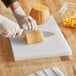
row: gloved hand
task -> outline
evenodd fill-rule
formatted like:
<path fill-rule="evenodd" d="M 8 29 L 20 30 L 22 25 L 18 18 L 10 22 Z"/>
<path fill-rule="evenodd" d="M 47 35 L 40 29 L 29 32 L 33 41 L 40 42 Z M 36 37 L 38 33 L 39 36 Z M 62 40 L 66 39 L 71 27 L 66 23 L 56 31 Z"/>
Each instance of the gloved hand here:
<path fill-rule="evenodd" d="M 37 29 L 37 25 L 35 20 L 30 16 L 26 16 L 26 15 L 21 7 L 16 8 L 13 12 L 15 17 L 16 17 L 18 24 L 19 22 L 20 27 L 26 30 L 26 24 L 28 26 L 28 30 L 33 30 Z"/>
<path fill-rule="evenodd" d="M 44 69 L 44 70 L 36 72 L 30 75 L 27 76 L 65 76 L 63 72 L 57 67 L 53 67 L 53 68 Z"/>
<path fill-rule="evenodd" d="M 9 37 L 9 38 L 17 36 L 20 36 L 21 34 L 20 30 L 21 30 L 18 24 L 17 24 L 5 17 L 1 15 L 0 16 L 0 34 L 1 34 L 5 37 Z"/>

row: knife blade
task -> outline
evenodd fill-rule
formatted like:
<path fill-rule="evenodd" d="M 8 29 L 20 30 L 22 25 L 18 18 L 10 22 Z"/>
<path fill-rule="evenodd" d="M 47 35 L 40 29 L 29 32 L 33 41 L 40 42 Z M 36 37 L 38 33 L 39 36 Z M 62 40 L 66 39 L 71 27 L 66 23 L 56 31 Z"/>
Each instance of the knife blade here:
<path fill-rule="evenodd" d="M 20 30 L 21 36 L 15 37 L 18 38 L 24 38 L 25 36 L 26 31 L 27 32 L 31 32 L 31 30 L 26 30 L 22 29 Z M 44 35 L 44 37 L 50 37 L 54 35 L 56 33 L 46 31 L 42 31 Z M 32 31 L 34 31 L 33 29 Z"/>

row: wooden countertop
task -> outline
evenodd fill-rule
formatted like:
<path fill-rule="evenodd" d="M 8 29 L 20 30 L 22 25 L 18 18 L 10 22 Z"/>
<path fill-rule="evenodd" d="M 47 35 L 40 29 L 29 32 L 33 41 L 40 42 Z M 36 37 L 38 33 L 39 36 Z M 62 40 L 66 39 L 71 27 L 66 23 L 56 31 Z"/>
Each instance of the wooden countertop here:
<path fill-rule="evenodd" d="M 0 76 L 27 76 L 27 75 L 37 71 L 41 70 L 45 68 L 50 68 L 54 66 L 57 66 L 58 67 L 64 72 L 65 76 L 76 76 L 76 29 L 67 28 L 63 27 L 62 20 L 59 14 L 57 13 L 60 8 L 63 4 L 64 3 L 67 1 L 76 2 L 76 0 L 22 0 L 20 1 L 21 5 L 26 13 L 29 14 L 30 11 L 33 5 L 40 3 L 45 5 L 49 7 L 50 11 L 50 14 L 53 14 L 56 20 L 64 35 L 67 41 L 72 49 L 73 55 L 69 57 L 60 57 L 50 58 L 42 59 L 34 60 L 30 60 L 18 62 L 14 62 L 12 53 L 9 41 L 10 40 L 1 36 L 0 37 Z M 10 9 L 8 7 L 8 9 L 4 6 L 2 2 L 0 0 L 0 14 L 1 14 L 9 18 L 14 18 Z"/>

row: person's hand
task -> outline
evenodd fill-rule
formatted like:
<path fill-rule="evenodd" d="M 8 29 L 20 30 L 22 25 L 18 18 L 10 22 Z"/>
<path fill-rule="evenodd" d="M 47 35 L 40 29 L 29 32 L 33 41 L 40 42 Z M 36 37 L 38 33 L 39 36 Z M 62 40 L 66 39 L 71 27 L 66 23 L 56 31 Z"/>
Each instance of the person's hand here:
<path fill-rule="evenodd" d="M 21 34 L 20 30 L 21 30 L 18 24 L 17 24 L 5 17 L 1 15 L 0 16 L 0 34 L 1 34 L 5 37 L 13 38 L 14 37 L 22 35 Z"/>
<path fill-rule="evenodd" d="M 37 29 L 37 25 L 35 20 L 30 16 L 26 16 L 22 8 L 20 7 L 16 8 L 13 12 L 15 17 L 16 17 L 17 21 L 21 28 L 25 29 L 26 31 L 26 25 L 28 28 L 28 30 L 33 30 Z"/>

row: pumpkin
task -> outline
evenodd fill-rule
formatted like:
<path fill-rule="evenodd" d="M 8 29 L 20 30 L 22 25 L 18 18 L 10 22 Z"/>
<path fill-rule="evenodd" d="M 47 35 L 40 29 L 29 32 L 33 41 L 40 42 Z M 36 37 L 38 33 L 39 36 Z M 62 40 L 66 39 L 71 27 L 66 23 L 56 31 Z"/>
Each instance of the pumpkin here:
<path fill-rule="evenodd" d="M 47 22 L 50 16 L 49 10 L 48 7 L 47 7 L 43 5 L 39 5 L 41 4 L 33 6 L 31 12 L 30 11 L 30 16 L 35 19 L 38 25 L 39 25 L 43 24 Z"/>
<path fill-rule="evenodd" d="M 44 36 L 42 31 L 38 30 L 33 30 L 35 31 L 30 31 L 25 33 L 25 40 L 27 44 L 29 44 L 40 43 L 44 41 Z"/>

